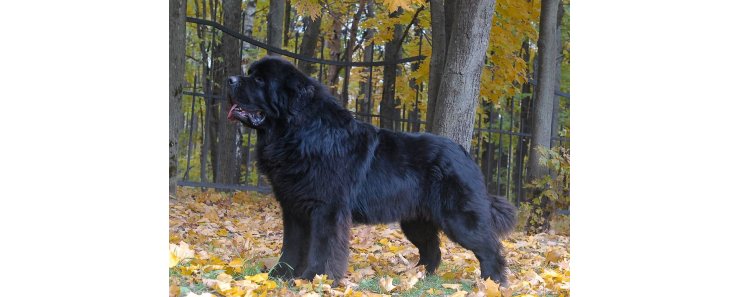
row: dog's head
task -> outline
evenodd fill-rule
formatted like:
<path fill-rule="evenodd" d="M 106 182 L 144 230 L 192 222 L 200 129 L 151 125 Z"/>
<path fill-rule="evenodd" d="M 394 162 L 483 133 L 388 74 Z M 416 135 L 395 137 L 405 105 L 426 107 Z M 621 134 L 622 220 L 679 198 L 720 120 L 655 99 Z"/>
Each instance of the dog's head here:
<path fill-rule="evenodd" d="M 262 129 L 280 121 L 285 121 L 296 115 L 312 99 L 315 88 L 315 82 L 295 68 L 292 64 L 280 58 L 268 56 L 253 63 L 249 68 L 247 76 L 232 76 L 228 78 L 229 91 L 229 100 L 232 105 L 228 115 L 230 120 L 238 120 L 251 128 Z"/>

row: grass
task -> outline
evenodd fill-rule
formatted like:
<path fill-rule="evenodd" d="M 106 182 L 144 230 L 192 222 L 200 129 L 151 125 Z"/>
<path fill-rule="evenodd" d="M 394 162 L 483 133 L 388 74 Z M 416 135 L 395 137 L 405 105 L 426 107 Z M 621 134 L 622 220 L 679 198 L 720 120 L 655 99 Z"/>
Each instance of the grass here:
<path fill-rule="evenodd" d="M 462 285 L 462 289 L 468 292 L 472 292 L 472 285 L 462 282 L 446 281 L 437 275 L 431 275 L 417 282 L 413 288 L 409 290 L 400 293 L 396 296 L 407 297 L 413 297 L 422 295 L 426 292 L 425 296 L 446 296 L 454 293 L 456 290 L 443 288 L 442 284 L 459 283 Z M 365 279 L 360 282 L 358 290 L 363 291 L 368 291 L 378 293 L 384 293 L 380 287 L 379 281 L 380 277 L 372 277 L 374 278 Z M 442 294 L 429 294 L 429 289 L 434 289 L 434 291 Z M 399 279 L 394 277 L 394 285 L 399 285 Z"/>

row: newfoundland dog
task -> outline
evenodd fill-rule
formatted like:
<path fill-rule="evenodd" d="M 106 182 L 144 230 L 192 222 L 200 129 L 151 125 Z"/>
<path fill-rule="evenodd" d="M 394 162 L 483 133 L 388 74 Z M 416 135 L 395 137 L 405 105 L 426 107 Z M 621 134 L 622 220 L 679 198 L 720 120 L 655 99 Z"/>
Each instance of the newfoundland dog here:
<path fill-rule="evenodd" d="M 290 63 L 280 58 L 266 57 L 250 65 L 247 76 L 229 76 L 231 108 L 227 118 L 239 121 L 257 131 L 257 162 L 259 170 L 269 179 L 275 196 L 281 207 L 284 224 L 282 254 L 279 265 L 272 270 L 272 276 L 311 279 L 317 274 L 325 274 L 332 279 L 341 279 L 345 274 L 348 262 L 350 228 L 353 223 L 372 224 L 399 222 L 404 235 L 418 248 L 420 256 L 419 265 L 424 265 L 428 273 L 433 273 L 441 261 L 439 231 L 443 230 L 449 238 L 474 253 L 480 263 L 481 276 L 505 285 L 505 260 L 499 238 L 512 230 L 515 223 L 515 208 L 503 198 L 488 195 L 480 169 L 462 146 L 445 137 L 422 133 L 400 133 L 378 128 L 356 120 L 350 112 L 337 103 L 324 86 L 300 72 Z"/>

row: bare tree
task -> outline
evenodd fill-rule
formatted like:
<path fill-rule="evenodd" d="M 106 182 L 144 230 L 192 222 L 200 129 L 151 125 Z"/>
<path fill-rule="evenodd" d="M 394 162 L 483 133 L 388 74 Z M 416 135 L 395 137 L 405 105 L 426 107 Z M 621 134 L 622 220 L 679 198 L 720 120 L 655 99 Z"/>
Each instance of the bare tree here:
<path fill-rule="evenodd" d="M 468 151 L 470 148 L 475 116 L 480 87 L 480 79 L 486 51 L 489 43 L 489 35 L 492 23 L 495 1 L 485 0 L 456 0 L 453 7 L 445 6 L 445 20 L 447 21 L 448 10 L 453 9 L 453 20 L 449 31 L 450 35 L 445 58 L 445 64 L 439 84 L 432 128 L 433 133 L 449 137 L 461 145 Z"/>
<path fill-rule="evenodd" d="M 178 171 L 177 164 L 179 136 L 183 121 L 182 102 L 182 94 L 184 86 L 185 60 L 185 27 L 186 1 L 182 0 L 169 0 L 169 53 L 170 57 L 169 74 L 169 193 L 171 197 L 176 196 L 176 186 Z"/>
<path fill-rule="evenodd" d="M 539 28 L 537 71 L 537 82 L 533 108 L 533 121 L 532 142 L 530 148 L 527 175 L 527 181 L 530 182 L 549 174 L 547 166 L 541 164 L 541 157 L 537 152 L 537 147 L 550 148 L 553 108 L 555 93 L 556 78 L 559 74 L 559 69 L 556 69 L 557 49 L 558 43 L 556 39 L 557 30 L 558 0 L 542 0 L 541 14 Z M 541 220 L 528 220 L 528 231 L 537 232 L 548 229 L 548 220 L 549 214 L 546 206 L 548 202 L 546 198 L 534 199 L 538 194 L 537 190 L 526 198 L 532 203 L 533 211 L 541 214 Z"/>

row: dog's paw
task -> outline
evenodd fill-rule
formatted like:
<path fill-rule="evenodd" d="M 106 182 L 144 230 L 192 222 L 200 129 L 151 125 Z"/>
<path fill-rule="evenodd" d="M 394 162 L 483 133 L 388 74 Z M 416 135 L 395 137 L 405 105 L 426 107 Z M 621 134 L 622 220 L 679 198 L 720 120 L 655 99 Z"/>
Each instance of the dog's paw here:
<path fill-rule="evenodd" d="M 294 269 L 288 265 L 284 263 L 279 263 L 269 271 L 269 276 L 272 277 L 279 278 L 285 280 L 293 279 L 295 277 L 294 273 Z"/>

